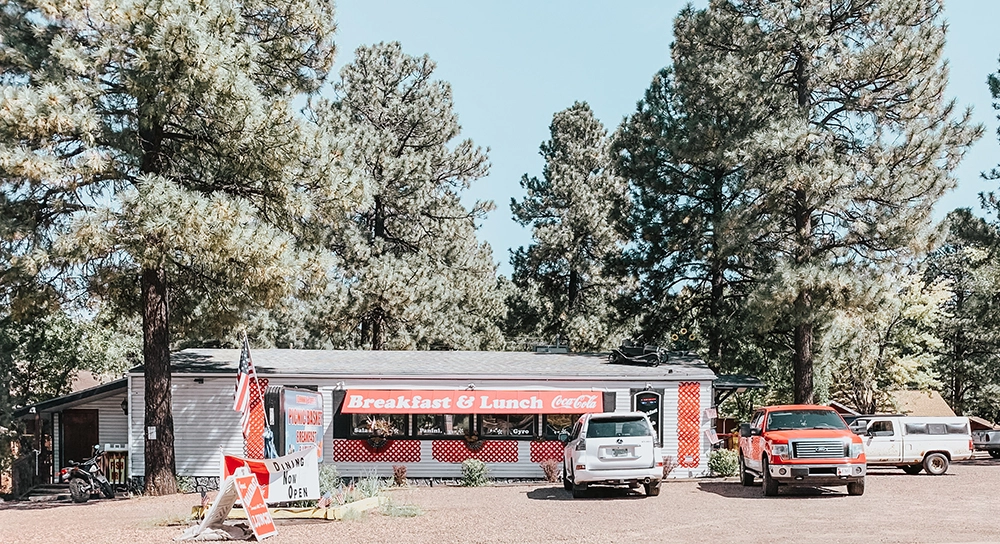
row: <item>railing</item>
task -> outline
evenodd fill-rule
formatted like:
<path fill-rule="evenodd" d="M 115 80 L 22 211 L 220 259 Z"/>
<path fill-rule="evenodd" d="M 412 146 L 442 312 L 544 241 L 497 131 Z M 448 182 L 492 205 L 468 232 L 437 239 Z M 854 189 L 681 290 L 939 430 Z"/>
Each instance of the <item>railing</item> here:
<path fill-rule="evenodd" d="M 28 493 L 37 482 L 38 452 L 33 450 L 17 459 L 13 462 L 11 470 L 12 480 L 12 495 L 15 497 L 20 497 Z"/>

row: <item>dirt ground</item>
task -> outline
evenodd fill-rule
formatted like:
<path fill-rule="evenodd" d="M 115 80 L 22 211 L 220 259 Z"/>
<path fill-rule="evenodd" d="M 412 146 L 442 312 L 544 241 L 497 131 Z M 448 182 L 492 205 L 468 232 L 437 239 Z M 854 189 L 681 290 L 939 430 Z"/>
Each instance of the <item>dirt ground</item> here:
<path fill-rule="evenodd" d="M 659 498 L 618 490 L 592 490 L 590 498 L 574 500 L 559 484 L 505 485 L 483 488 L 419 487 L 389 491 L 393 503 L 415 505 L 424 512 L 416 518 L 393 517 L 372 513 L 360 519 L 341 522 L 278 522 L 279 535 L 267 540 L 271 543 L 322 542 L 432 543 L 465 542 L 501 543 L 538 542 L 609 543 L 617 542 L 746 543 L 762 542 L 829 543 L 1000 543 L 1000 461 L 983 458 L 954 465 L 945 476 L 909 476 L 896 469 L 872 469 L 863 497 L 848 497 L 844 488 L 782 488 L 778 498 L 763 498 L 760 486 L 745 488 L 734 480 L 708 479 L 665 483 Z M 196 494 L 168 496 L 94 501 L 79 505 L 70 503 L 46 504 L 7 503 L 0 505 L 0 543 L 168 543 L 184 528 L 166 524 L 182 520 L 199 500 Z"/>

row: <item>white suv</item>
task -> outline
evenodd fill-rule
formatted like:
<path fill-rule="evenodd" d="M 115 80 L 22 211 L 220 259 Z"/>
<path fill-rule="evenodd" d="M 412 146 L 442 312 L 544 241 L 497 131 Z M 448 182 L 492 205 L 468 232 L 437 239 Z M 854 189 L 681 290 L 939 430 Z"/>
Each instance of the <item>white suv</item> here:
<path fill-rule="evenodd" d="M 566 443 L 564 450 L 563 479 L 565 488 L 572 491 L 575 498 L 581 497 L 589 485 L 626 485 L 632 487 L 644 485 L 647 496 L 655 496 L 659 494 L 663 468 L 662 452 L 655 445 L 654 431 L 646 415 L 639 412 L 620 413 L 593 413 L 583 415 L 574 426 L 571 434 L 562 433 L 559 438 Z"/>

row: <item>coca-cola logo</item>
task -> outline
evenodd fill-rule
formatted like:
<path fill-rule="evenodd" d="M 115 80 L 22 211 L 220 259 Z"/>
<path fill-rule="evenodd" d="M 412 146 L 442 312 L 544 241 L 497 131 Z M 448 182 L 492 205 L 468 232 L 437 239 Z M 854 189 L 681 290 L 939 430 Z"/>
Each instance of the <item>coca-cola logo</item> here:
<path fill-rule="evenodd" d="M 591 394 L 582 394 L 574 397 L 558 395 L 552 400 L 551 405 L 553 409 L 578 409 L 585 410 L 592 409 L 597 409 L 597 395 Z"/>

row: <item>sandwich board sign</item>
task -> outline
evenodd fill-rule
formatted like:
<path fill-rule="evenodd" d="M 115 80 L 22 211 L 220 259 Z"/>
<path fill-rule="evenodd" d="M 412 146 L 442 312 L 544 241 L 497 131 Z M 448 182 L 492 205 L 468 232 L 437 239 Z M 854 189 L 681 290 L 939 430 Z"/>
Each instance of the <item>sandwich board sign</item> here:
<path fill-rule="evenodd" d="M 236 490 L 257 540 L 262 540 L 277 533 L 273 520 L 264 501 L 260 486 L 255 475 L 251 473 L 247 475 L 235 475 Z"/>

